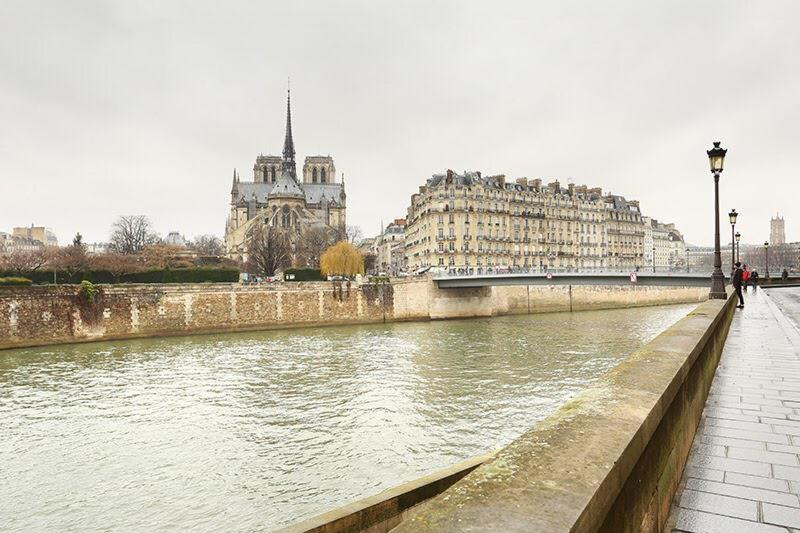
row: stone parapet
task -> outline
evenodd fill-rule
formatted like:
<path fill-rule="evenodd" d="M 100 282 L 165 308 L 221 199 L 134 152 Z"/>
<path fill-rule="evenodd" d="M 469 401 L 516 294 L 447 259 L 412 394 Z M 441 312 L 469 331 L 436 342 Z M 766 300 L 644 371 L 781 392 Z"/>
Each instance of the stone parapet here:
<path fill-rule="evenodd" d="M 696 431 L 734 311 L 735 299 L 707 301 L 604 376 L 600 380 L 437 497 L 426 504 L 392 531 L 402 532 L 527 531 L 662 531 Z"/>

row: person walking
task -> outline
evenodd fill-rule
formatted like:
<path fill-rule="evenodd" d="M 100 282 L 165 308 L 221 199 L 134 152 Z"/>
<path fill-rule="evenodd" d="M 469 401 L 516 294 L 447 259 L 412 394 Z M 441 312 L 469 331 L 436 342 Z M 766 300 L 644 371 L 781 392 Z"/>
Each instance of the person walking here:
<path fill-rule="evenodd" d="M 751 271 L 747 265 L 745 264 L 742 268 L 742 281 L 741 285 L 742 285 L 743 292 L 747 293 L 747 287 L 749 280 L 751 276 Z"/>
<path fill-rule="evenodd" d="M 745 271 L 741 267 L 741 263 L 737 262 L 735 264 L 735 269 L 732 278 L 732 283 L 740 302 L 737 308 L 744 309 L 744 300 L 742 292 L 743 275 Z"/>
<path fill-rule="evenodd" d="M 750 280 L 753 289 L 754 294 L 757 290 L 759 278 L 759 273 L 755 270 L 751 273 Z"/>
<path fill-rule="evenodd" d="M 788 276 L 789 276 L 788 272 L 786 268 L 784 268 L 782 274 L 781 278 L 784 283 L 786 283 L 788 280 Z"/>

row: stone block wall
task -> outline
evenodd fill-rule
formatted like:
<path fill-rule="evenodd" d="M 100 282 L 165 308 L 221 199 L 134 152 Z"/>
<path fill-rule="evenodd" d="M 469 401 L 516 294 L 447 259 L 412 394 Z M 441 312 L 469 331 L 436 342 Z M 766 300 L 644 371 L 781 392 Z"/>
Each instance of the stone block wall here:
<path fill-rule="evenodd" d="M 0 348 L 41 345 L 83 341 L 183 334 L 393 321 L 441 319 L 623 307 L 699 301 L 706 297 L 707 289 L 693 288 L 629 286 L 505 286 L 479 288 L 440 289 L 428 278 L 397 279 L 389 284 L 344 286 L 339 298 L 331 282 L 309 282 L 244 285 L 233 283 L 195 284 L 123 285 L 101 286 L 95 303 L 88 303 L 77 286 L 0 287 Z"/>

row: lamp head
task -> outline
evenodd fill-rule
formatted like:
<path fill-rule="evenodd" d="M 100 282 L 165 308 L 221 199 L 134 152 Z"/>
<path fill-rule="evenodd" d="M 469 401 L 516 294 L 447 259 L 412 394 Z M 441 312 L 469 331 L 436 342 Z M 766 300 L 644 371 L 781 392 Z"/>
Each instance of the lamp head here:
<path fill-rule="evenodd" d="M 720 142 L 718 141 L 713 142 L 714 147 L 710 150 L 707 150 L 711 171 L 716 174 L 722 172 L 725 157 L 727 150 L 720 147 Z"/>

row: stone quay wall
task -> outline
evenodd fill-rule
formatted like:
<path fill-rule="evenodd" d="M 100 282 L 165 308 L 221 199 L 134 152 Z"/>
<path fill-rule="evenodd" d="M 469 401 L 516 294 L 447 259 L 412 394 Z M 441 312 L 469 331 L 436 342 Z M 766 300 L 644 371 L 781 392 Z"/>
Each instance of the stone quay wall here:
<path fill-rule="evenodd" d="M 628 286 L 513 286 L 455 289 L 440 289 L 428 278 L 397 279 L 388 284 L 353 284 L 349 290 L 344 286 L 340 298 L 331 282 L 309 282 L 245 285 L 234 283 L 134 285 L 98 285 L 99 292 L 92 303 L 75 285 L 0 288 L 0 349 L 74 342 L 199 333 L 256 330 L 312 326 L 458 318 L 593 309 L 604 309 L 701 301 L 707 297 L 707 289 L 672 287 Z"/>

